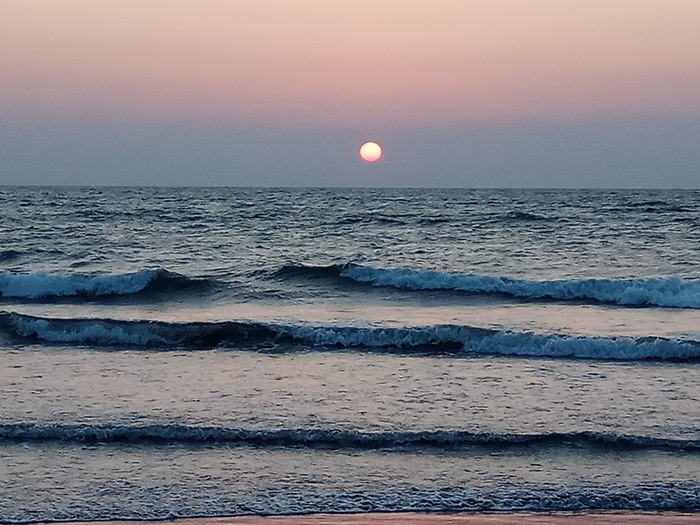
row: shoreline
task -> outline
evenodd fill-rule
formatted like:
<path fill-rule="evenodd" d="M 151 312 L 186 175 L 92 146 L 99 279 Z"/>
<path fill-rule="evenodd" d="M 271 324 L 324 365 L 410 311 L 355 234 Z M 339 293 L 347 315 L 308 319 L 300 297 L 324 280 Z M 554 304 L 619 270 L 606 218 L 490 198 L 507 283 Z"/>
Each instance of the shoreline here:
<path fill-rule="evenodd" d="M 395 512 L 333 514 L 327 513 L 297 515 L 206 517 L 162 519 L 128 519 L 79 521 L 31 522 L 35 525 L 125 525 L 173 524 L 178 525 L 305 525 L 398 525 L 406 523 L 413 525 L 561 525 L 652 525 L 660 523 L 668 525 L 697 525 L 700 521 L 700 512 L 649 512 L 627 511 L 591 512 L 563 512 L 525 512 L 447 513 Z"/>

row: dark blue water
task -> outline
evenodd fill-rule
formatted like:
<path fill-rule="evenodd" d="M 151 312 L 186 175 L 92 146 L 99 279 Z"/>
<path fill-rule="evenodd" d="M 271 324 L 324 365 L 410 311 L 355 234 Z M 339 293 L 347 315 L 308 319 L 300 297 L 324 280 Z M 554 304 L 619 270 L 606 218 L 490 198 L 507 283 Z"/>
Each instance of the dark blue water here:
<path fill-rule="evenodd" d="M 270 513 L 396 510 L 700 509 L 700 191 L 405 190 L 86 188 L 4 188 L 0 189 L 0 494 L 0 519 L 18 521 Z"/>

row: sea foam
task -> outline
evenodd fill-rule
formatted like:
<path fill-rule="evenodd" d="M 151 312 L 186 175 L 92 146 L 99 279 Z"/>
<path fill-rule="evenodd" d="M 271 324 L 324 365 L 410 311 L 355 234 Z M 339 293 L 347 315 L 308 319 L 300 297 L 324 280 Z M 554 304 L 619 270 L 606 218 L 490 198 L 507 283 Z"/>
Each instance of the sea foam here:
<path fill-rule="evenodd" d="M 667 278 L 628 280 L 618 279 L 555 280 L 549 281 L 524 280 L 484 275 L 447 273 L 436 271 L 426 271 L 411 269 L 384 269 L 354 265 L 344 265 L 339 269 L 340 276 L 376 286 L 384 286 L 412 290 L 449 290 L 485 294 L 501 294 L 530 299 L 577 300 L 589 300 L 605 303 L 632 306 L 653 306 L 687 308 L 700 308 L 700 281 L 688 281 L 673 277 Z"/>
<path fill-rule="evenodd" d="M 629 360 L 652 359 L 691 360 L 700 359 L 700 341 L 655 337 L 600 337 L 511 331 L 449 324 L 409 327 L 354 326 L 323 324 L 277 324 L 235 321 L 176 323 L 152 321 L 128 321 L 109 319 L 63 319 L 38 317 L 12 313 L 0 313 L 0 328 L 6 337 L 55 344 L 84 344 L 117 349 L 124 346 L 163 349 L 175 347 L 188 349 L 209 348 L 257 349 L 275 346 L 279 349 L 291 344 L 290 351 L 297 351 L 295 345 L 327 351 L 336 348 L 345 348 L 368 352 L 443 354 L 469 356 L 480 355 Z"/>
<path fill-rule="evenodd" d="M 49 297 L 106 296 L 126 295 L 133 294 L 149 289 L 165 288 L 171 283 L 173 288 L 195 281 L 184 276 L 161 269 L 155 269 L 122 274 L 94 275 L 75 274 L 71 275 L 62 275 L 43 273 L 20 274 L 0 273 L 0 296 L 4 297 L 34 299 Z"/>

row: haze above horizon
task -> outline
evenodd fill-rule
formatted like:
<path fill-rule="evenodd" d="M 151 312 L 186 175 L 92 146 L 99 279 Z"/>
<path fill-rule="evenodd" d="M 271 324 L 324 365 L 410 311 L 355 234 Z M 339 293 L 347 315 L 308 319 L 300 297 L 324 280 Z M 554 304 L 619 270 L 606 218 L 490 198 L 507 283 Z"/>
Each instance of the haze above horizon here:
<path fill-rule="evenodd" d="M 170 0 L 104 0 L 26 0 L 3 5 L 0 21 L 0 134 L 1 184 L 112 185 L 468 187 L 658 187 L 700 188 L 700 3 L 694 0 L 533 1 L 481 0 L 402 1 L 240 0 L 235 2 Z M 360 143 L 376 139 L 383 145 L 383 159 L 366 165 L 356 153 Z"/>

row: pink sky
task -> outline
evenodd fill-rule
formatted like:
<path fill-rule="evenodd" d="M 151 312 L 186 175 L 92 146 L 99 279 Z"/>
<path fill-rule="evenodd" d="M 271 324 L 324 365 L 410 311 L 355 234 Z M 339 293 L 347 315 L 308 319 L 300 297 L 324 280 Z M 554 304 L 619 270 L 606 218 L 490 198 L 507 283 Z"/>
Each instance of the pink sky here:
<path fill-rule="evenodd" d="M 319 122 L 329 124 L 432 122 L 612 115 L 664 116 L 700 113 L 700 0 L 424 0 L 230 0 L 23 0 L 3 3 L 0 14 L 0 112 L 17 118 L 76 117 L 222 120 Z"/>

